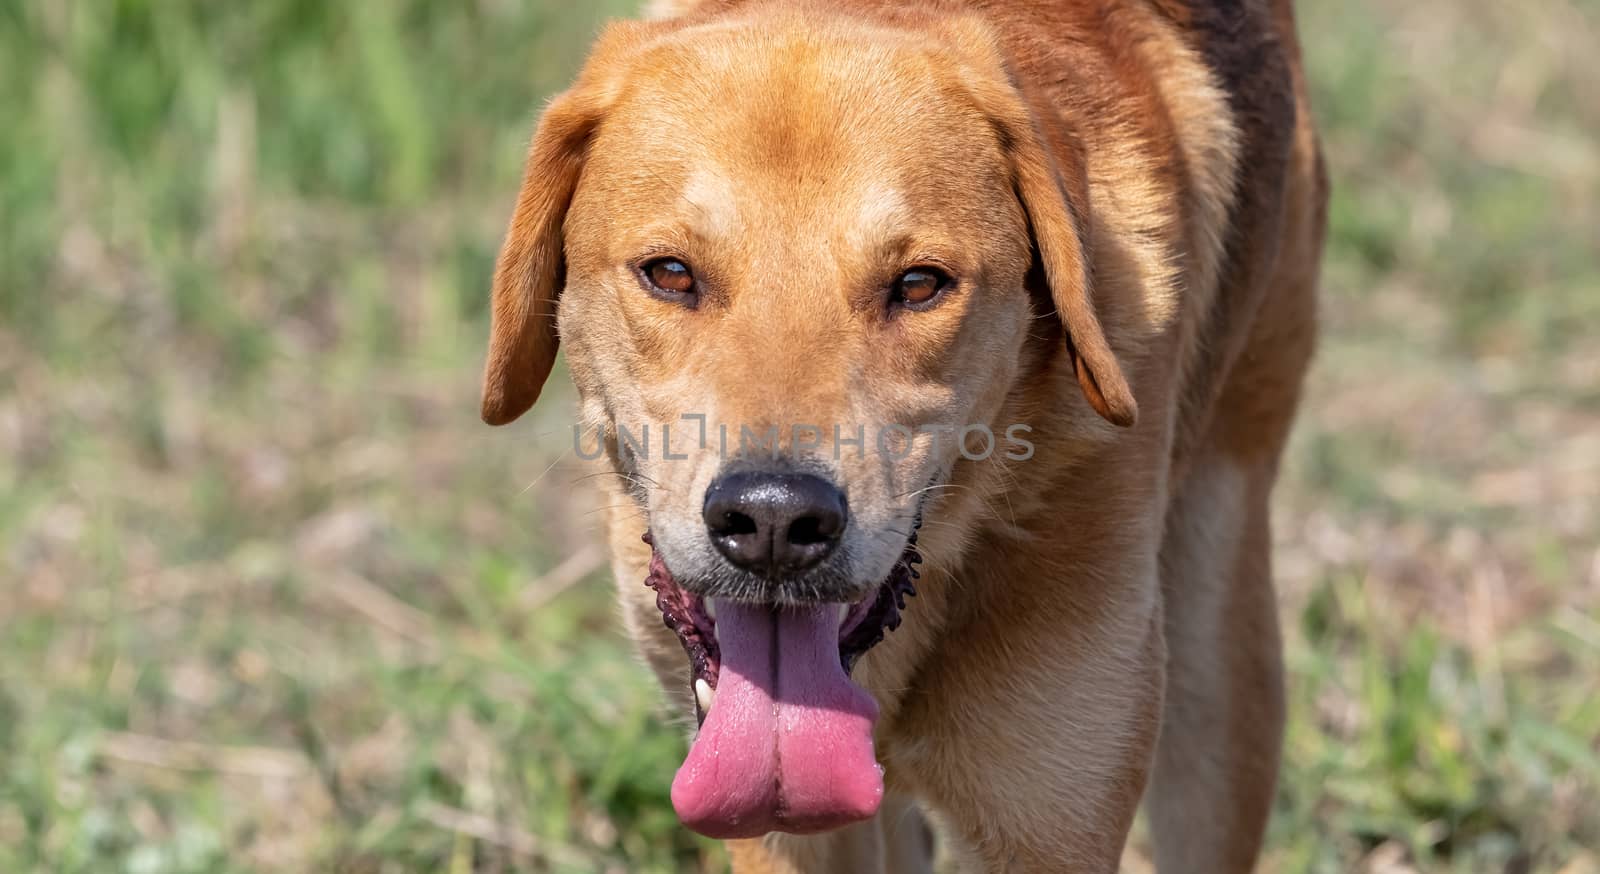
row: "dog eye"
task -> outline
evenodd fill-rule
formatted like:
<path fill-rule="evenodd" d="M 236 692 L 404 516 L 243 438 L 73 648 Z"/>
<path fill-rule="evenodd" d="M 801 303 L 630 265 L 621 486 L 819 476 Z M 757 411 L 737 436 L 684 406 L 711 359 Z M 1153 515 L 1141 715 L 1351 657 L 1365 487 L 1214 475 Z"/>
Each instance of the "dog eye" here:
<path fill-rule="evenodd" d="M 952 280 L 947 274 L 935 268 L 927 267 L 918 267 L 907 271 L 896 280 L 893 289 L 893 301 L 914 307 L 930 303 L 951 284 Z"/>
<path fill-rule="evenodd" d="M 684 295 L 692 293 L 695 287 L 695 280 L 689 267 L 681 261 L 673 258 L 664 258 L 647 263 L 642 269 L 644 276 L 655 289 L 670 295 Z"/>

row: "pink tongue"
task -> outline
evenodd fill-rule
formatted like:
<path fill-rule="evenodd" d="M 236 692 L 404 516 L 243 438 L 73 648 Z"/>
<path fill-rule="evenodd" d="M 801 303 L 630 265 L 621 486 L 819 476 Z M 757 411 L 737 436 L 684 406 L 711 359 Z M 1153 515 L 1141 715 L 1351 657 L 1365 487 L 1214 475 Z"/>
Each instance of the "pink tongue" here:
<path fill-rule="evenodd" d="M 836 605 L 781 610 L 726 602 L 718 605 L 715 628 L 723 659 L 713 705 L 670 789 L 674 808 L 686 826 L 709 837 L 724 839 L 756 837 L 771 831 L 802 833 L 822 831 L 874 816 L 883 795 L 882 775 L 874 756 L 872 728 L 879 712 L 873 697 L 850 681 L 840 665 L 838 642 L 840 608 Z"/>

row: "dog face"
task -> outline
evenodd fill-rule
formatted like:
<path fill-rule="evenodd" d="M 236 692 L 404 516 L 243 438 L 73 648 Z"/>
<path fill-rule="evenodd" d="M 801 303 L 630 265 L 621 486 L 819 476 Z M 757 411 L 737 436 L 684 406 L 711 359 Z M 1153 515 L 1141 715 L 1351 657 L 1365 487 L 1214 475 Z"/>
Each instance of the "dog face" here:
<path fill-rule="evenodd" d="M 1019 356 L 1035 318 L 1060 318 L 1087 402 L 1111 422 L 1131 424 L 1135 407 L 1091 304 L 1080 239 L 1082 207 L 1073 173 L 1008 77 L 989 33 L 962 19 L 916 29 L 825 21 L 764 19 L 758 23 L 620 25 L 605 34 L 576 86 L 551 104 L 534 140 L 519 202 L 497 270 L 483 416 L 493 424 L 510 421 L 532 404 L 553 362 L 559 330 L 582 401 L 583 424 L 601 434 L 612 464 L 646 512 L 656 549 L 681 585 L 698 594 L 765 603 L 851 602 L 882 583 L 902 554 L 929 486 L 940 483 L 959 458 L 1004 454 L 1006 425 L 996 418 L 1018 375 Z"/>

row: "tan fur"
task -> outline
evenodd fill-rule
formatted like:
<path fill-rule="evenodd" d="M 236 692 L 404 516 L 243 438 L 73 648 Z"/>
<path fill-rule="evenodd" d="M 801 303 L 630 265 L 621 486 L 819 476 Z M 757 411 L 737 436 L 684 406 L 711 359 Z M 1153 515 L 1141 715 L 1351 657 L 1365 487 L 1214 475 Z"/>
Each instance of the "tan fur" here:
<path fill-rule="evenodd" d="M 605 435 L 615 479 L 610 538 L 626 622 L 682 715 L 694 713 L 681 653 L 644 588 L 643 514 L 662 548 L 693 556 L 701 497 L 721 462 L 717 450 L 675 444 L 683 459 L 627 458 L 618 427 L 684 436 L 683 413 L 704 414 L 709 429 L 779 426 L 778 444 L 796 449 L 788 424 L 1031 425 L 1032 458 L 971 461 L 925 434 L 900 458 L 844 453 L 834 474 L 849 492 L 853 560 L 865 587 L 889 572 L 924 484 L 935 478 L 921 538 L 927 568 L 903 626 L 857 664 L 854 676 L 880 702 L 877 747 L 891 797 L 875 821 L 817 837 L 771 836 L 730 846 L 737 873 L 929 871 L 926 817 L 968 871 L 1113 872 L 1137 805 L 1147 798 L 1162 872 L 1241 872 L 1252 868 L 1270 805 L 1284 711 L 1266 506 L 1315 337 L 1315 286 L 1327 197 L 1287 0 L 900 1 L 882 0 L 657 0 L 652 22 L 612 25 L 572 90 L 554 100 L 541 123 L 496 275 L 483 411 L 489 422 L 509 422 L 535 401 L 561 340 L 580 394 L 583 424 Z M 961 279 L 955 294 L 928 311 L 884 316 L 880 291 L 899 269 L 933 260 Z M 650 253 L 685 257 L 704 288 L 695 310 L 647 295 L 633 270 Z"/>

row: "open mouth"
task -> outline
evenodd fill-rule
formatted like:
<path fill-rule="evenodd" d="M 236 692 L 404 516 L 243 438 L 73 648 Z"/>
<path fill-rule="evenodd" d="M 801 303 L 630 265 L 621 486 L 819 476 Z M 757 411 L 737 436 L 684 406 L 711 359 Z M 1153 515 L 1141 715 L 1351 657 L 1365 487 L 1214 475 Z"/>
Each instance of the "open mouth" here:
<path fill-rule="evenodd" d="M 666 626 L 676 633 L 688 657 L 700 729 L 672 786 L 673 807 L 687 826 L 710 837 L 723 839 L 755 837 L 773 831 L 811 834 L 874 816 L 883 794 L 882 773 L 873 751 L 872 730 L 878 711 L 874 698 L 848 678 L 856 661 L 898 626 L 908 597 L 915 596 L 916 565 L 922 561 L 914 527 L 902 555 L 884 581 L 860 603 L 787 606 L 718 602 L 715 618 L 702 597 L 681 588 L 655 550 L 645 584 L 653 589 Z"/>

